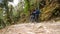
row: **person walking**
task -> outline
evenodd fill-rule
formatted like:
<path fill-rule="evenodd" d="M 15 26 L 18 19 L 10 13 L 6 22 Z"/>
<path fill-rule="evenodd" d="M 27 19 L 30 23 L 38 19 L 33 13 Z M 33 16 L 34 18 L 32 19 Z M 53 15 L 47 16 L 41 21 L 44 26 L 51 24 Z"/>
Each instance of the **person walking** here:
<path fill-rule="evenodd" d="M 34 12 L 32 12 L 30 17 L 31 17 L 30 21 L 33 22 L 35 22 L 35 10 L 32 11 Z"/>
<path fill-rule="evenodd" d="M 38 22 L 39 22 L 39 18 L 40 10 L 38 9 L 36 9 L 35 14 L 35 21 Z"/>

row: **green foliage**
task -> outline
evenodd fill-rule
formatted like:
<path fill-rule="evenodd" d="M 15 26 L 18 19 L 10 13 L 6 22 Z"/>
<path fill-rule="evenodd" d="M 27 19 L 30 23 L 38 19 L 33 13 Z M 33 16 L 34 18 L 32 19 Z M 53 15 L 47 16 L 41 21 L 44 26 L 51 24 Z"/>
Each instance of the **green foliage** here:
<path fill-rule="evenodd" d="M 29 9 L 30 6 L 28 5 L 30 4 L 29 1 L 30 0 L 25 0 L 25 5 L 24 12 L 27 16 L 28 15 Z"/>
<path fill-rule="evenodd" d="M 3 20 L 3 11 L 1 7 L 0 10 L 0 29 L 5 27 L 6 26 Z"/>
<path fill-rule="evenodd" d="M 0 11 L 0 20 L 3 16 L 3 12 L 1 8 Z"/>
<path fill-rule="evenodd" d="M 0 29 L 5 27 L 6 25 L 3 20 L 4 19 L 0 19 Z"/>

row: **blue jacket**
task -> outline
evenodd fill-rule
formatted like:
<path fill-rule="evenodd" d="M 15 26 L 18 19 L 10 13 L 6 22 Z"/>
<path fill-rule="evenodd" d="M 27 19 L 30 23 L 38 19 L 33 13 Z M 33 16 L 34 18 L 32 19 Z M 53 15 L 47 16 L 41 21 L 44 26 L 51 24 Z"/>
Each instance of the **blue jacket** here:
<path fill-rule="evenodd" d="M 40 11 L 37 9 L 35 14 L 38 15 L 40 14 Z"/>

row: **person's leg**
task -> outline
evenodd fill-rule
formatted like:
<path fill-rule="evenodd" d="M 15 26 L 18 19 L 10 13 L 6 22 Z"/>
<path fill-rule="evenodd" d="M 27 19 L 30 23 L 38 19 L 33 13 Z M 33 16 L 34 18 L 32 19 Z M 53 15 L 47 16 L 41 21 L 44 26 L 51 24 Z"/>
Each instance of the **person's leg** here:
<path fill-rule="evenodd" d="M 30 22 L 34 21 L 33 20 L 33 17 L 31 15 L 30 17 Z"/>
<path fill-rule="evenodd" d="M 34 16 L 32 15 L 30 19 L 31 22 L 34 22 Z"/>
<path fill-rule="evenodd" d="M 37 18 L 36 14 L 35 17 L 35 23 L 37 19 Z"/>
<path fill-rule="evenodd" d="M 37 19 L 39 19 L 39 15 L 36 15 L 36 22 L 40 21 Z"/>

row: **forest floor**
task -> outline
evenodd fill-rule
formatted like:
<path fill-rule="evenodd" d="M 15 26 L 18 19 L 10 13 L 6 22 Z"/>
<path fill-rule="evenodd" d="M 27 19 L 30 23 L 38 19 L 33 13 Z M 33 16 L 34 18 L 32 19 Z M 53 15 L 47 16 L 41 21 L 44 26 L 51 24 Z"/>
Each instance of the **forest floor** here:
<path fill-rule="evenodd" d="M 60 34 L 60 21 L 54 22 L 56 21 L 46 21 L 48 22 L 44 21 L 46 22 L 36 23 L 25 23 L 17 24 L 9 26 L 8 26 L 5 28 L 0 30 L 0 34 Z"/>

